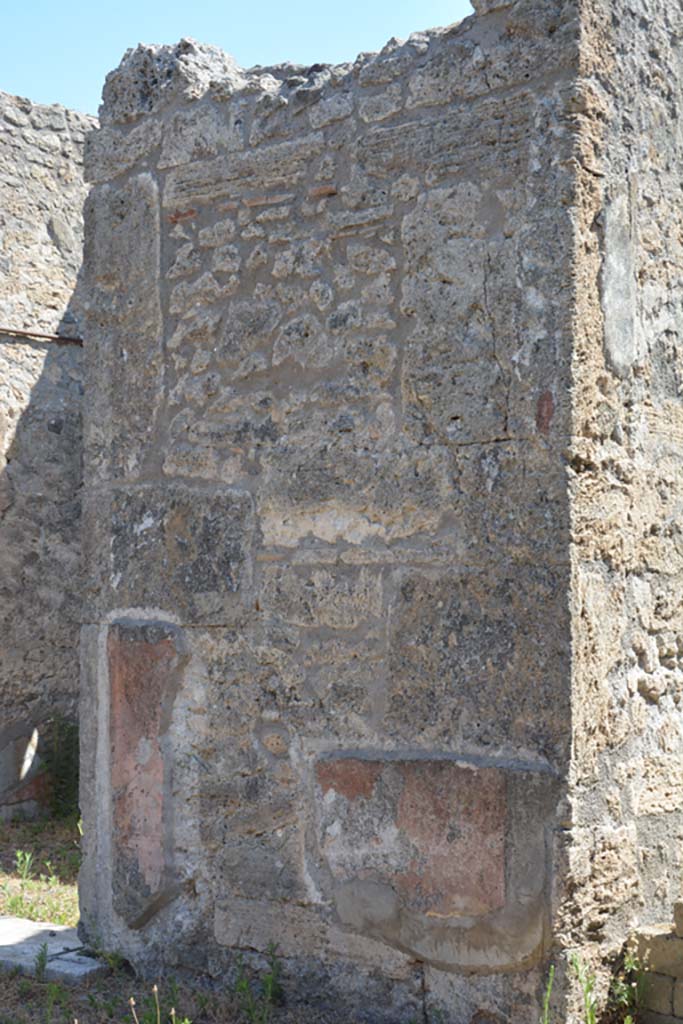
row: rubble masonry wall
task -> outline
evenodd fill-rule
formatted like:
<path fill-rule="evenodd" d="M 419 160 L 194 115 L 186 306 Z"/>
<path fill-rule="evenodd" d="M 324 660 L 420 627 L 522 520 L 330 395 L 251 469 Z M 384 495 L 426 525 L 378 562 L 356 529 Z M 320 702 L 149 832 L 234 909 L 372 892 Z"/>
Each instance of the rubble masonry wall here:
<path fill-rule="evenodd" d="M 91 138 L 86 166 L 94 185 L 86 211 L 86 580 L 82 704 L 86 860 L 82 877 L 83 928 L 146 968 L 207 973 L 224 983 L 240 950 L 255 963 L 277 942 L 292 997 L 346 1006 L 350 1020 L 407 1021 L 440 1010 L 452 1024 L 535 1023 L 549 961 L 558 961 L 557 1019 L 574 1019 L 562 955 L 575 948 L 594 966 L 617 953 L 632 927 L 662 916 L 680 884 L 681 745 L 678 572 L 679 440 L 678 267 L 679 16 L 658 3 L 608 4 L 606 0 L 480 0 L 477 16 L 338 67 L 240 69 L 223 52 L 191 42 L 131 50 L 105 85 L 101 130 Z"/>
<path fill-rule="evenodd" d="M 82 206 L 85 195 L 82 164 L 84 136 L 95 120 L 55 106 L 42 106 L 2 93 L 0 97 L 0 816 L 33 809 L 39 783 L 30 776 L 20 780 L 26 749 L 34 730 L 58 714 L 75 721 L 77 714 L 79 655 L 81 438 L 82 358 L 79 348 L 33 342 L 3 334 L 3 328 L 73 335 L 78 332 L 77 303 L 73 297 L 82 254 Z"/>

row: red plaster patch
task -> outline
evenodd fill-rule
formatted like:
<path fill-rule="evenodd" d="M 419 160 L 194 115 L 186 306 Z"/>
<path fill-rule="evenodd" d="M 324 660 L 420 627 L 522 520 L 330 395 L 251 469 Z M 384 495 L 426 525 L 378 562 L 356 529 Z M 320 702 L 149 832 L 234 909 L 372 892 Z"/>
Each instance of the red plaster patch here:
<path fill-rule="evenodd" d="M 195 217 L 198 211 L 192 208 L 191 208 L 185 211 L 179 211 L 177 210 L 168 215 L 169 222 L 174 225 L 183 221 L 191 219 Z"/>
<path fill-rule="evenodd" d="M 492 768 L 475 768 L 444 760 L 404 760 L 368 761 L 343 757 L 320 762 L 316 768 L 317 779 L 325 794 L 334 791 L 335 799 L 320 806 L 320 845 L 333 876 L 339 880 L 367 879 L 389 884 L 400 896 L 404 908 L 434 917 L 481 916 L 505 905 L 505 839 L 507 816 L 507 788 L 505 772 Z"/>
<path fill-rule="evenodd" d="M 110 727 L 111 745 L 111 777 L 116 855 L 135 865 L 135 872 L 152 893 L 161 886 L 164 870 L 163 785 L 164 767 L 160 741 L 164 693 L 178 661 L 174 639 L 159 627 L 111 626 L 108 637 L 108 653 L 111 705 Z"/>
<path fill-rule="evenodd" d="M 474 770 L 446 762 L 406 762 L 402 767 L 404 787 L 398 804 L 396 826 L 413 842 L 416 853 L 407 872 L 396 875 L 396 883 L 409 905 L 418 906 L 429 915 L 446 916 L 460 913 L 483 914 L 502 906 L 505 902 L 504 843 L 506 808 L 505 782 L 501 773 L 493 769 Z"/>
<path fill-rule="evenodd" d="M 340 759 L 320 762 L 316 765 L 316 774 L 318 782 L 325 794 L 331 789 L 351 802 L 360 797 L 368 799 L 372 796 L 374 787 L 382 767 L 376 762 L 353 759 Z"/>
<path fill-rule="evenodd" d="M 536 422 L 537 429 L 544 434 L 548 434 L 555 409 L 553 396 L 550 390 L 545 390 L 540 396 L 537 403 Z"/>

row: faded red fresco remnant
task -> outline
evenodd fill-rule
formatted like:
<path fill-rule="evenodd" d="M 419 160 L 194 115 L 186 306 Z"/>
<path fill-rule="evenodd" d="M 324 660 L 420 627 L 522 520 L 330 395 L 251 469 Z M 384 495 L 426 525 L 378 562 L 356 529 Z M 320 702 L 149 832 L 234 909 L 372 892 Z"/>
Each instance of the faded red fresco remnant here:
<path fill-rule="evenodd" d="M 547 434 L 554 414 L 555 408 L 553 396 L 551 390 L 544 390 L 540 396 L 537 403 L 536 420 L 537 429 L 542 433 Z"/>
<path fill-rule="evenodd" d="M 197 210 L 191 207 L 190 209 L 183 211 L 176 210 L 168 215 L 168 221 L 174 225 L 186 220 L 194 218 L 197 214 Z"/>
<path fill-rule="evenodd" d="M 501 907 L 505 902 L 505 845 L 506 789 L 503 774 L 495 769 L 473 769 L 446 762 L 405 762 L 402 767 L 404 786 L 398 804 L 396 825 L 413 843 L 416 852 L 407 871 L 396 876 L 395 882 L 408 904 L 432 916 L 450 916 L 464 913 L 480 915 Z"/>
<path fill-rule="evenodd" d="M 173 637 L 160 627 L 116 625 L 110 628 L 107 642 L 111 701 L 110 733 L 111 743 L 111 774 L 115 855 L 122 858 L 133 867 L 133 876 L 141 880 L 152 894 L 161 887 L 164 871 L 163 786 L 164 766 L 160 740 L 164 691 L 177 663 L 177 654 Z"/>
<path fill-rule="evenodd" d="M 372 796 L 373 790 L 381 770 L 381 765 L 377 762 L 354 759 L 338 759 L 318 762 L 316 769 L 317 780 L 324 793 L 332 789 L 349 801 L 353 801 L 361 797 L 368 799 Z"/>
<path fill-rule="evenodd" d="M 320 762 L 315 770 L 324 794 L 334 790 L 335 800 L 321 807 L 321 846 L 334 877 L 340 880 L 370 879 L 390 885 L 401 897 L 404 907 L 433 917 L 480 916 L 491 912 L 505 905 L 505 838 L 507 815 L 507 789 L 505 773 L 495 768 L 481 768 L 445 760 L 400 760 L 372 761 L 341 757 Z"/>

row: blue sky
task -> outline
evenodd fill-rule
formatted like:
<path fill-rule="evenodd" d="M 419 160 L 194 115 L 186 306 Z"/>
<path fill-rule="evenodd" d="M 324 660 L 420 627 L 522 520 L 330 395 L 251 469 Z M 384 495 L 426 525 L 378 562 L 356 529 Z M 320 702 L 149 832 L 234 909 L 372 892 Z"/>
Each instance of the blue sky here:
<path fill-rule="evenodd" d="M 217 45 L 234 55 L 243 67 L 289 60 L 300 63 L 340 62 L 352 59 L 361 51 L 379 49 L 391 36 L 406 37 L 411 31 L 452 23 L 471 13 L 470 0 L 355 0 L 326 4 L 321 0 L 158 0 L 116 0 L 111 4 L 101 0 L 22 0 L 4 5 L 2 15 L 3 43 L 0 67 L 0 90 L 24 96 L 41 103 L 57 102 L 78 110 L 96 113 L 105 74 L 118 64 L 126 49 L 140 42 L 173 43 L 185 35 Z"/>

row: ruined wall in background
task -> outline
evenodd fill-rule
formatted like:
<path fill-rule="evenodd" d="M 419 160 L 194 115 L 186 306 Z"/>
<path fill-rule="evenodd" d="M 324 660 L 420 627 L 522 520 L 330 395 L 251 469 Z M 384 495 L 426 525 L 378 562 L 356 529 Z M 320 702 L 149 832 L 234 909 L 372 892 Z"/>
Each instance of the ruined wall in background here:
<path fill-rule="evenodd" d="M 570 472 L 572 490 L 575 748 L 571 872 L 572 901 L 568 907 L 567 936 L 595 955 L 616 954 L 634 926 L 671 921 L 671 906 L 683 888 L 683 489 L 683 338 L 681 334 L 681 282 L 683 278 L 681 111 L 683 99 L 682 13 L 679 5 L 661 1 L 632 3 L 591 1 L 585 8 L 580 92 L 575 106 L 583 142 L 577 168 L 577 326 L 574 363 L 574 441 Z"/>
<path fill-rule="evenodd" d="M 85 193 L 82 165 L 84 135 L 95 121 L 55 106 L 41 106 L 0 93 L 0 815 L 21 809 L 30 810 L 38 793 L 30 779 L 18 786 L 27 743 L 34 728 L 56 713 L 75 718 L 78 689 L 78 629 L 79 617 L 82 355 L 78 348 L 21 340 L 2 333 L 3 328 L 75 335 L 79 328 L 73 294 L 82 257 L 82 206 Z"/>
<path fill-rule="evenodd" d="M 570 754 L 569 508 L 563 455 L 570 430 L 571 288 L 573 249 L 573 84 L 578 61 L 575 5 L 542 1 L 492 11 L 447 30 L 424 33 L 346 66 L 241 70 L 221 52 L 186 41 L 175 48 L 138 47 L 106 81 L 101 129 L 90 142 L 85 264 L 88 296 L 85 538 L 88 570 L 83 656 L 83 793 L 86 853 L 81 892 L 84 929 L 148 969 L 159 962 L 226 978 L 235 949 L 258 955 L 277 942 L 293 998 L 344 1001 L 358 1020 L 406 1021 L 441 1007 L 448 1022 L 536 1021 L 561 878 L 555 880 L 555 832 L 566 824 L 562 795 Z"/>

